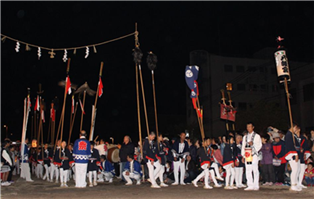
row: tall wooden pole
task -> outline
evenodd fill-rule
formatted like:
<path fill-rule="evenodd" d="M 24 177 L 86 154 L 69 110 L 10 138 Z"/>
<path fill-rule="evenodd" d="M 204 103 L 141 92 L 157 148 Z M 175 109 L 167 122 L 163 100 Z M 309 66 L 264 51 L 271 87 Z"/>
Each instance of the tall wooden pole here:
<path fill-rule="evenodd" d="M 287 99 L 287 100 L 289 115 L 290 123 L 292 134 L 294 134 L 295 133 L 293 129 L 293 124 L 292 113 L 290 101 L 289 94 L 287 79 L 285 76 L 284 81 L 285 90 Z M 295 139 L 293 135 L 292 138 L 293 136 L 293 141 L 295 145 Z"/>
<path fill-rule="evenodd" d="M 90 135 L 89 140 L 92 141 L 93 141 L 93 137 L 94 131 L 93 133 L 94 128 L 93 130 L 94 126 L 94 120 L 96 116 L 96 110 L 97 102 L 99 95 L 98 96 L 99 90 L 99 83 L 101 82 L 99 82 L 98 82 L 97 90 L 95 99 L 95 103 L 93 108 L 94 110 L 92 114 L 92 118 L 90 131 Z M 101 62 L 101 63 L 99 76 L 99 78 L 102 78 L 101 77 L 102 75 L 103 65 L 105 63 Z M 100 81 L 100 79 L 99 79 L 99 81 Z"/>
<path fill-rule="evenodd" d="M 73 119 L 71 123 L 70 130 L 69 134 L 68 145 L 70 144 L 71 136 L 74 124 L 76 114 L 77 110 L 78 102 L 76 102 L 76 104 L 74 114 Z"/>
<path fill-rule="evenodd" d="M 138 65 L 140 78 L 141 84 L 142 95 L 143 101 L 144 112 L 146 123 L 147 135 L 149 135 L 149 128 L 148 119 L 146 105 L 145 95 L 143 81 L 141 69 L 141 65 L 140 64 Z"/>
<path fill-rule="evenodd" d="M 84 112 L 82 110 L 81 117 L 80 129 L 80 133 L 82 131 L 83 119 Z M 84 110 L 85 105 L 86 91 L 85 89 L 83 97 L 83 104 L 82 105 Z"/>
<path fill-rule="evenodd" d="M 156 129 L 157 139 L 158 149 L 160 148 L 159 143 L 159 134 L 158 127 L 157 108 L 156 98 L 155 89 L 154 71 L 155 70 L 151 70 L 152 76 L 152 80 L 153 94 L 154 104 L 155 120 Z"/>

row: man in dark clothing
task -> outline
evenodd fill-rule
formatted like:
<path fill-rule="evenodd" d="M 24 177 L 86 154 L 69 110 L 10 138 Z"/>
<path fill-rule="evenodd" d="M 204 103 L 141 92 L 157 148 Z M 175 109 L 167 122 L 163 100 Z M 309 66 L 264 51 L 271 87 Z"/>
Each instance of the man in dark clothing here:
<path fill-rule="evenodd" d="M 128 161 L 127 160 L 127 155 L 130 154 L 134 154 L 134 145 L 131 141 L 130 137 L 125 135 L 123 144 L 122 144 L 119 152 L 120 164 L 120 177 L 125 181 L 124 177 L 123 179 L 122 170 L 124 169 L 125 165 Z"/>
<path fill-rule="evenodd" d="M 195 179 L 196 175 L 196 169 L 195 162 L 192 160 L 190 154 L 188 157 L 187 155 L 187 159 L 185 163 L 186 171 L 186 175 L 187 177 L 185 178 L 184 183 L 191 183 L 191 181 Z"/>
<path fill-rule="evenodd" d="M 189 147 L 189 151 L 191 158 L 194 162 L 198 159 L 196 159 L 197 157 L 197 150 L 193 143 L 193 142 L 188 136 L 186 139 L 188 143 Z"/>

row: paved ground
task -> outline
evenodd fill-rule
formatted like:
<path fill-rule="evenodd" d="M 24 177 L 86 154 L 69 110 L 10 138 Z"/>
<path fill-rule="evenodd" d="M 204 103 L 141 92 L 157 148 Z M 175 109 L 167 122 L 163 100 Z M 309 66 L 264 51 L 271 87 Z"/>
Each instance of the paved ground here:
<path fill-rule="evenodd" d="M 97 187 L 88 187 L 84 189 L 75 189 L 73 179 L 68 183 L 69 187 L 67 188 L 59 188 L 60 184 L 52 183 L 37 179 L 33 175 L 34 183 L 28 183 L 21 179 L 14 179 L 16 180 L 14 184 L 8 187 L 1 187 L 1 198 L 5 199 L 42 198 L 46 199 L 51 198 L 61 198 L 66 199 L 77 198 L 91 198 L 95 199 L 102 198 L 126 198 L 130 199 L 135 198 L 137 199 L 142 198 L 170 198 L 172 199 L 195 198 L 199 199 L 204 198 L 228 198 L 237 199 L 250 198 L 273 199 L 271 198 L 280 199 L 282 198 L 287 199 L 293 198 L 304 199 L 314 199 L 314 186 L 298 193 L 289 191 L 287 187 L 278 186 L 266 187 L 261 187 L 260 191 L 248 192 L 242 190 L 225 190 L 222 188 L 215 188 L 212 190 L 204 190 L 201 185 L 197 189 L 193 185 L 179 186 L 170 186 L 166 188 L 156 189 L 150 189 L 148 182 L 139 186 L 125 186 L 119 180 L 115 179 L 113 184 L 103 183 L 99 183 Z"/>

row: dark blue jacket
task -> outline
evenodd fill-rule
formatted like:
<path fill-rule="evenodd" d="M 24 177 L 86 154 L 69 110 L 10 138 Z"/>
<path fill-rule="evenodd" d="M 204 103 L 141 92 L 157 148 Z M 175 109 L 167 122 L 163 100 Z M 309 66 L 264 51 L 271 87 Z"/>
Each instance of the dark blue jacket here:
<path fill-rule="evenodd" d="M 90 142 L 86 139 L 83 137 L 81 138 L 76 140 L 73 147 L 73 156 L 76 163 L 88 163 L 89 159 L 89 158 L 91 155 L 91 151 Z"/>
<path fill-rule="evenodd" d="M 223 166 L 226 166 L 231 164 L 235 162 L 237 158 L 236 156 L 237 150 L 237 146 L 236 148 L 235 144 L 229 145 L 231 144 L 226 144 L 224 149 L 223 162 Z"/>
<path fill-rule="evenodd" d="M 147 139 L 145 139 L 143 147 L 143 153 L 144 159 L 147 163 L 150 159 L 150 161 L 157 161 L 157 157 L 158 151 L 156 144 L 154 141 L 149 142 L 149 140 Z"/>
<path fill-rule="evenodd" d="M 198 155 L 201 166 L 205 165 L 203 164 L 209 164 L 210 166 L 210 156 L 209 158 L 208 153 L 207 151 L 204 147 L 200 147 L 198 150 Z"/>
<path fill-rule="evenodd" d="M 177 161 L 182 158 L 185 158 L 186 155 L 189 155 L 189 146 L 187 142 L 188 141 L 184 141 L 184 148 L 183 152 L 179 153 L 179 148 L 180 140 L 176 140 L 178 141 L 174 141 L 176 142 L 174 143 L 172 148 L 173 156 L 177 158 Z"/>
<path fill-rule="evenodd" d="M 165 165 L 166 161 L 166 152 L 167 152 L 165 144 L 163 142 L 159 142 L 159 146 L 157 158 L 158 159 L 161 161 L 161 165 Z"/>
<path fill-rule="evenodd" d="M 115 176 L 115 170 L 113 164 L 107 160 L 103 161 L 105 162 L 101 162 L 100 166 L 100 170 L 103 172 L 108 172 L 112 173 L 113 176 Z"/>
<path fill-rule="evenodd" d="M 293 134 L 289 131 L 288 131 L 285 137 L 285 157 L 287 160 L 294 159 L 295 159 L 295 157 L 298 153 L 293 141 Z M 295 143 L 297 147 L 298 141 L 296 139 L 296 135 L 295 138 Z"/>
<path fill-rule="evenodd" d="M 140 163 L 138 161 L 134 160 L 132 161 L 134 161 L 133 164 L 134 169 L 133 173 L 136 174 L 140 174 L 138 175 L 142 176 L 142 172 Z M 125 164 L 124 171 L 128 171 L 131 172 L 130 169 L 131 169 L 130 166 L 130 162 L 128 162 Z"/>
<path fill-rule="evenodd" d="M 98 170 L 98 166 L 96 165 L 100 165 L 100 158 L 99 153 L 97 149 L 93 148 L 91 151 L 91 155 L 89 159 L 87 171 L 89 172 L 90 171 L 96 171 Z"/>

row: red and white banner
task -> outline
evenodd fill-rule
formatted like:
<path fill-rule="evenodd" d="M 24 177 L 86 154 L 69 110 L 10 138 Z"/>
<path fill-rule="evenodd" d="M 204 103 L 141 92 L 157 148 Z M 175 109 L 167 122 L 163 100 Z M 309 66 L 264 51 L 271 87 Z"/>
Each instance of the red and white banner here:
<path fill-rule="evenodd" d="M 39 98 L 38 94 L 37 97 L 34 108 L 34 111 L 37 111 L 35 110 L 39 111 L 40 107 Z"/>
<path fill-rule="evenodd" d="M 55 109 L 50 109 L 50 117 L 54 123 L 55 120 Z"/>
<path fill-rule="evenodd" d="M 99 80 L 99 84 L 97 85 L 99 85 L 99 89 L 98 96 L 101 97 L 103 93 L 103 84 L 100 76 Z"/>
<path fill-rule="evenodd" d="M 222 104 L 220 104 L 220 118 L 224 120 L 227 120 L 228 116 L 227 107 L 229 106 Z"/>
<path fill-rule="evenodd" d="M 68 93 L 70 95 L 72 91 L 71 90 L 71 84 L 69 76 L 67 76 L 66 81 L 66 90 Z"/>
<path fill-rule="evenodd" d="M 235 122 L 236 116 L 236 112 L 237 112 L 234 108 L 230 107 L 230 111 L 228 113 L 228 118 L 226 118 L 230 121 Z"/>

